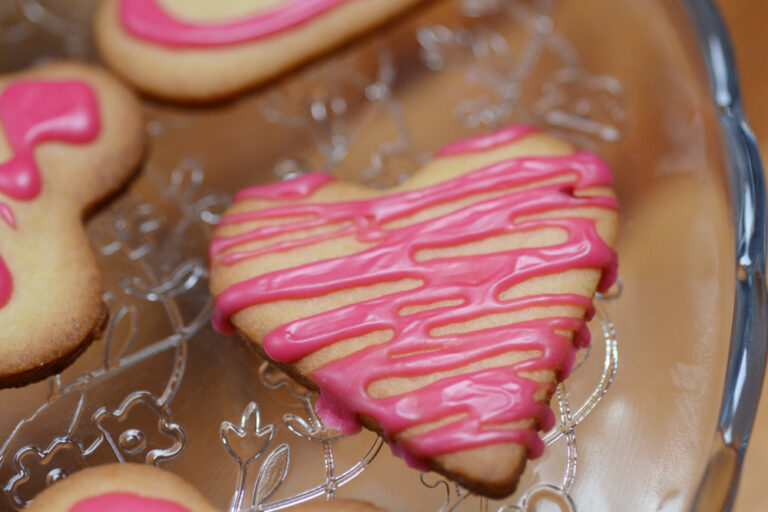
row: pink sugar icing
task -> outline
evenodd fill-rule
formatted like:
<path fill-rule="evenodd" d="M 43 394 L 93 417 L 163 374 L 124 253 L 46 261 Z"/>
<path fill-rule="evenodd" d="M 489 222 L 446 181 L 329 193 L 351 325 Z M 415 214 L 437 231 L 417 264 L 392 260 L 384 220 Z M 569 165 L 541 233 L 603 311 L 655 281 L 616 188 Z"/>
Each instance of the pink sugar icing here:
<path fill-rule="evenodd" d="M 81 500 L 68 510 L 70 512 L 186 512 L 190 512 L 189 509 L 178 504 L 164 499 L 150 498 L 127 492 L 112 492 L 90 497 Z"/>
<path fill-rule="evenodd" d="M 235 195 L 235 201 L 245 200 L 245 199 L 282 200 L 301 199 L 310 195 L 323 185 L 334 180 L 332 176 L 322 173 L 309 173 L 287 181 L 247 188 L 242 190 Z"/>
<path fill-rule="evenodd" d="M 10 299 L 13 289 L 13 282 L 12 277 L 8 268 L 2 257 L 0 257 L 0 309 L 6 305 Z"/>
<path fill-rule="evenodd" d="M 0 202 L 0 218 L 10 227 L 15 230 L 16 228 L 16 223 L 15 216 L 10 206 L 5 203 Z"/>
<path fill-rule="evenodd" d="M 163 45 L 177 47 L 205 47 L 231 45 L 265 38 L 305 23 L 331 9 L 349 0 L 289 0 L 277 6 L 239 20 L 207 23 L 183 21 L 175 18 L 161 7 L 156 0 L 120 0 L 119 15 L 124 28 L 134 36 Z"/>
<path fill-rule="evenodd" d="M 456 155 L 464 153 L 478 152 L 493 149 L 508 144 L 537 131 L 534 126 L 522 125 L 513 125 L 499 129 L 491 133 L 477 136 L 451 143 L 445 146 L 436 153 L 437 157 Z"/>
<path fill-rule="evenodd" d="M 97 100 L 91 87 L 79 81 L 19 80 L 10 84 L 0 95 L 0 120 L 12 152 L 12 157 L 0 165 L 0 193 L 21 201 L 31 200 L 39 195 L 42 183 L 40 172 L 34 158 L 34 150 L 38 144 L 49 141 L 58 141 L 72 143 L 87 143 L 96 138 L 100 131 L 100 120 Z M 0 255 L 0 308 L 6 305 L 12 294 L 13 282 L 10 272 Z M 16 229 L 16 220 L 8 204 L 0 203 L 0 217 L 12 227 Z"/>
<path fill-rule="evenodd" d="M 225 218 L 223 224 L 261 219 L 301 217 L 298 221 L 260 227 L 237 236 L 216 238 L 211 245 L 211 258 L 219 264 L 230 265 L 254 257 L 353 234 L 375 245 L 358 253 L 264 274 L 230 286 L 217 297 L 213 319 L 215 329 L 227 333 L 233 332 L 230 316 L 250 306 L 280 300 L 322 296 L 337 290 L 409 278 L 423 281 L 420 287 L 323 312 L 276 328 L 264 338 L 264 349 L 273 360 L 291 363 L 335 342 L 385 329 L 394 333 L 389 341 L 360 350 L 316 369 L 311 376 L 321 389 L 316 408 L 326 423 L 350 434 L 360 429 L 359 415 L 367 415 L 379 421 L 394 451 L 414 467 L 424 468 L 423 458 L 495 443 L 512 442 L 523 444 L 533 459 L 541 454 L 544 446 L 535 429 L 550 429 L 555 418 L 547 405 L 533 398 L 545 385 L 520 376 L 518 373 L 552 368 L 560 380 L 570 373 L 577 349 L 589 345 L 589 333 L 584 320 L 567 317 L 549 317 L 465 333 L 435 336 L 430 331 L 443 325 L 538 306 L 572 305 L 584 308 L 588 319 L 592 314 L 591 300 L 576 294 L 541 294 L 500 301 L 500 292 L 527 279 L 579 268 L 603 269 L 600 290 L 608 288 L 615 278 L 616 255 L 599 237 L 593 220 L 586 218 L 520 218 L 566 208 L 593 207 L 617 209 L 617 202 L 609 196 L 577 197 L 576 190 L 612 185 L 610 169 L 597 156 L 580 152 L 564 157 L 528 157 L 499 162 L 427 188 L 383 196 L 364 201 L 278 205 Z M 424 249 L 455 246 L 495 236 L 540 229 L 557 227 L 569 235 L 565 243 L 544 247 L 511 249 L 500 253 L 447 257 L 418 261 L 414 255 Z M 368 394 L 369 385 L 384 378 L 417 376 L 450 370 L 512 351 L 538 351 L 541 355 L 507 367 L 489 368 L 440 380 L 420 389 L 397 396 L 375 399 Z M 510 194 L 485 199 L 441 217 L 394 229 L 381 226 L 435 205 L 509 188 Z M 449 153 L 484 150 L 513 141 L 532 130 L 516 129 L 449 146 Z M 305 229 L 335 224 L 341 227 L 333 233 L 280 242 L 253 251 L 238 250 L 239 245 Z M 401 443 L 391 437 L 407 428 L 461 414 L 464 418 Z M 293 189 L 292 197 L 310 197 L 320 179 L 313 175 L 280 184 L 281 190 Z M 458 299 L 462 303 L 401 316 L 404 307 Z M 536 420 L 534 428 L 508 429 L 495 426 L 528 418 Z M 512 191 L 539 181 L 565 176 L 573 180 Z M 249 189 L 248 196 L 258 195 L 258 189 Z M 573 332 L 573 339 L 561 332 Z"/>

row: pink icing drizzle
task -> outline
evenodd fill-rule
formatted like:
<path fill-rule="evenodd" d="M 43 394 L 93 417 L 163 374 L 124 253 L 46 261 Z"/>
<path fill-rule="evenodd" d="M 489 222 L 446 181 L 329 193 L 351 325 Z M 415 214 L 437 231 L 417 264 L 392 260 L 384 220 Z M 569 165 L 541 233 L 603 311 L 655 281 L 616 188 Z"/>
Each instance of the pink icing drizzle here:
<path fill-rule="evenodd" d="M 176 512 L 191 512 L 187 508 L 173 502 L 163 499 L 145 497 L 130 493 L 124 492 L 112 492 L 87 498 L 77 503 L 69 509 L 69 512 Z"/>
<path fill-rule="evenodd" d="M 100 131 L 100 121 L 97 100 L 91 87 L 79 81 L 19 80 L 8 86 L 0 96 L 0 119 L 13 154 L 11 158 L 0 165 L 0 192 L 17 200 L 31 200 L 39 194 L 41 187 L 41 176 L 34 158 L 34 149 L 38 144 L 49 141 L 59 141 L 73 143 L 85 143 L 94 139 Z M 0 256 L 0 309 L 6 304 L 12 294 L 13 284 L 11 274 Z M 16 227 L 15 217 L 8 204 L 0 203 L 0 217 L 12 227 Z"/>
<path fill-rule="evenodd" d="M 282 200 L 299 199 L 307 197 L 313 193 L 323 185 L 334 180 L 332 176 L 322 173 L 310 173 L 288 181 L 247 188 L 242 190 L 235 195 L 235 201 L 249 199 Z"/>
<path fill-rule="evenodd" d="M 5 221 L 8 226 L 15 230 L 16 228 L 16 221 L 13 212 L 10 207 L 5 203 L 0 202 L 0 218 Z"/>
<path fill-rule="evenodd" d="M 499 129 L 489 134 L 480 135 L 448 144 L 436 153 L 436 156 L 447 156 L 465 153 L 478 152 L 493 149 L 508 144 L 537 131 L 535 127 L 528 125 L 513 125 Z"/>
<path fill-rule="evenodd" d="M 224 22 L 200 23 L 186 22 L 177 19 L 162 9 L 155 0 L 121 0 L 119 13 L 123 26 L 134 36 L 168 46 L 183 47 L 204 47 L 230 45 L 261 39 L 302 24 L 323 13 L 349 0 L 289 0 L 262 13 L 252 15 L 244 19 Z"/>
<path fill-rule="evenodd" d="M 526 446 L 530 457 L 540 456 L 544 446 L 534 428 L 511 430 L 494 426 L 533 417 L 539 429 L 550 429 L 554 420 L 551 410 L 532 396 L 546 385 L 519 376 L 519 372 L 554 369 L 561 380 L 570 373 L 576 350 L 589 344 L 589 332 L 583 319 L 550 317 L 466 333 L 437 336 L 430 334 L 433 328 L 489 315 L 538 306 L 572 305 L 584 308 L 588 319 L 592 314 L 591 300 L 575 294 L 542 294 L 501 301 L 500 292 L 528 279 L 577 268 L 604 269 L 599 289 L 609 288 L 616 276 L 615 254 L 600 238 L 591 218 L 549 218 L 514 221 L 520 217 L 561 209 L 583 207 L 618 208 L 611 197 L 577 197 L 573 191 L 612 184 L 609 168 L 596 156 L 582 152 L 564 157 L 529 157 L 500 162 L 428 188 L 360 201 L 326 204 L 288 204 L 238 214 L 222 219 L 224 224 L 271 218 L 303 217 L 296 222 L 261 227 L 236 236 L 215 238 L 211 246 L 211 256 L 223 265 L 355 233 L 360 241 L 379 243 L 359 253 L 260 275 L 228 287 L 216 300 L 213 321 L 219 332 L 233 332 L 229 316 L 250 306 L 280 300 L 321 296 L 337 290 L 409 278 L 424 281 L 421 287 L 338 308 L 278 327 L 266 336 L 263 348 L 275 361 L 294 362 L 335 342 L 384 329 L 395 333 L 389 342 L 372 346 L 318 368 L 310 375 L 322 390 L 316 408 L 326 422 L 348 434 L 360 430 L 359 413 L 378 419 L 394 451 L 416 467 L 423 467 L 423 458 L 499 442 L 515 442 Z M 569 234 L 567 242 L 549 247 L 514 249 L 498 253 L 417 261 L 414 254 L 423 249 L 453 246 L 505 234 L 545 228 L 560 228 Z M 371 398 L 367 390 L 373 382 L 390 377 L 412 377 L 456 368 L 511 351 L 539 351 L 542 355 L 507 367 L 492 368 L 443 379 L 413 392 L 380 399 Z M 534 187 L 481 201 L 443 216 L 396 229 L 385 229 L 380 226 L 432 206 L 478 194 L 519 187 L 559 176 L 572 176 L 571 181 Z M 341 223 L 337 232 L 276 243 L 258 250 L 237 252 L 238 245 L 304 229 Z M 517 129 L 449 146 L 447 154 L 481 150 L 512 141 L 532 130 Z M 408 428 L 455 415 L 465 415 L 462 419 L 408 440 L 407 447 L 394 442 L 391 436 Z M 292 198 L 311 195 L 317 174 L 280 184 L 283 191 L 293 188 Z M 400 316 L 401 308 L 460 298 L 461 304 Z M 243 198 L 257 196 L 259 189 L 249 189 Z M 574 332 L 573 340 L 557 331 Z"/>
<path fill-rule="evenodd" d="M 12 277 L 8 268 L 2 257 L 0 257 L 0 309 L 5 306 L 10 299 L 13 289 L 13 282 Z"/>

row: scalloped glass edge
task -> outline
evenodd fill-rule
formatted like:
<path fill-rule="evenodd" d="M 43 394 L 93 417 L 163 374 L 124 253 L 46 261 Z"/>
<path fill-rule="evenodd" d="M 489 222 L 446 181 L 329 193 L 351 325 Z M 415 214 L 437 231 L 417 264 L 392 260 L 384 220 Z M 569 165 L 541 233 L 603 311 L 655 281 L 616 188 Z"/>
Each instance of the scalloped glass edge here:
<path fill-rule="evenodd" d="M 732 510 L 736 495 L 743 461 L 758 406 L 766 364 L 766 345 L 768 338 L 768 303 L 765 280 L 766 258 L 766 195 L 763 167 L 756 140 L 745 116 L 741 102 L 737 70 L 727 30 L 719 12 L 711 0 L 682 0 L 689 14 L 699 42 L 707 72 L 727 155 L 735 235 L 736 286 L 730 346 L 723 393 L 717 425 L 705 468 L 689 505 L 689 511 Z"/>

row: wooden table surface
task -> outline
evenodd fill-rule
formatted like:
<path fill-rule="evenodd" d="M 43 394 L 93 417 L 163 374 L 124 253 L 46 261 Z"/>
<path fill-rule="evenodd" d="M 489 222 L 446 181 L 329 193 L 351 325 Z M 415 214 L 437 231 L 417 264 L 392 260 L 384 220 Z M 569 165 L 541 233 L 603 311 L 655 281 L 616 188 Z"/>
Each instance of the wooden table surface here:
<path fill-rule="evenodd" d="M 742 81 L 743 99 L 749 119 L 759 142 L 764 161 L 768 161 L 768 68 L 768 31 L 765 26 L 765 22 L 768 18 L 768 0 L 717 0 L 731 34 Z M 765 466 L 768 462 L 768 382 L 764 387 L 756 423 L 748 450 L 735 510 L 740 511 L 755 511 L 768 510 L 768 483 L 765 472 Z"/>

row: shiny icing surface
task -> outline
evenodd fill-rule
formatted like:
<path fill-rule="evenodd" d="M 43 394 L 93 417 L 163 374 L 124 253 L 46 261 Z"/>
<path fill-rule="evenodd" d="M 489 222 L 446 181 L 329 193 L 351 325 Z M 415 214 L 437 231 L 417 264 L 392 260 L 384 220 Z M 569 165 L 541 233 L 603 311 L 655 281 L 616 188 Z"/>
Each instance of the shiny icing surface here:
<path fill-rule="evenodd" d="M 136 494 L 125 492 L 112 492 L 105 494 L 89 497 L 80 501 L 70 508 L 68 512 L 179 512 L 190 512 L 188 509 L 176 503 L 163 499 L 144 497 Z"/>
<path fill-rule="evenodd" d="M 16 228 L 16 223 L 15 216 L 10 206 L 5 203 L 0 203 L 0 218 L 10 227 L 15 230 Z"/>
<path fill-rule="evenodd" d="M 205 47 L 230 45 L 252 41 L 271 36 L 304 23 L 349 0 L 288 0 L 279 5 L 253 15 L 235 21 L 201 23 L 179 20 L 162 8 L 156 0 L 120 0 L 119 14 L 122 24 L 127 31 L 136 37 L 164 45 L 178 47 Z"/>
<path fill-rule="evenodd" d="M 589 345 L 589 332 L 582 318 L 552 316 L 467 332 L 436 336 L 431 332 L 438 327 L 534 307 L 573 306 L 584 308 L 588 319 L 592 314 L 591 299 L 575 294 L 547 293 L 500 300 L 500 292 L 530 279 L 581 268 L 602 269 L 601 290 L 610 286 L 616 278 L 616 254 L 600 239 L 592 218 L 530 217 L 556 210 L 585 207 L 617 209 L 616 200 L 607 196 L 578 197 L 575 191 L 612 185 L 611 172 L 600 158 L 581 151 L 564 157 L 525 157 L 498 162 L 426 188 L 378 197 L 370 200 L 330 203 L 279 204 L 279 198 L 308 198 L 331 179 L 315 173 L 264 188 L 246 189 L 236 199 L 277 198 L 274 206 L 224 217 L 223 225 L 254 220 L 300 218 L 257 228 L 235 236 L 215 238 L 211 246 L 211 257 L 217 264 L 230 265 L 262 255 L 312 245 L 318 242 L 351 235 L 374 246 L 354 254 L 260 275 L 230 286 L 217 297 L 213 321 L 219 332 L 233 332 L 230 316 L 251 306 L 280 300 L 319 297 L 338 290 L 406 279 L 421 280 L 421 286 L 300 319 L 272 330 L 264 340 L 264 350 L 274 360 L 290 364 L 334 343 L 385 329 L 393 334 L 387 342 L 370 346 L 317 368 L 310 374 L 321 390 L 316 407 L 325 422 L 348 434 L 360 429 L 359 414 L 377 419 L 396 454 L 405 458 L 411 466 L 424 468 L 423 458 L 497 443 L 512 442 L 526 446 L 529 457 L 539 457 L 544 446 L 535 429 L 550 429 L 555 419 L 547 404 L 533 397 L 551 386 L 520 376 L 521 371 L 554 370 L 559 380 L 568 376 L 578 349 Z M 551 227 L 567 232 L 567 241 L 546 247 L 514 248 L 499 252 L 418 260 L 416 255 L 419 250 L 455 246 L 497 236 L 529 232 Z M 390 378 L 407 378 L 454 370 L 517 350 L 541 354 L 509 366 L 486 368 L 448 377 L 403 394 L 374 399 L 368 391 L 372 383 Z M 495 195 L 436 218 L 391 229 L 381 226 L 434 206 L 508 188 L 509 194 Z M 515 127 L 446 147 L 439 155 L 481 151 L 512 142 L 532 131 L 528 127 Z M 307 229 L 339 224 L 338 231 L 269 244 L 251 251 L 237 249 L 242 244 Z M 393 435 L 416 426 L 449 418 L 459 419 L 420 435 L 394 441 Z M 445 302 L 452 304 L 403 315 L 403 308 Z M 503 424 L 534 418 L 532 428 L 500 428 Z"/>
<path fill-rule="evenodd" d="M 0 308 L 4 307 L 10 299 L 13 289 L 13 281 L 9 270 L 5 262 L 1 256 L 0 259 Z"/>
<path fill-rule="evenodd" d="M 309 173 L 299 178 L 286 182 L 282 182 L 254 187 L 248 188 L 238 192 L 235 196 L 235 201 L 247 199 L 285 200 L 296 199 L 301 199 L 307 197 L 313 193 L 324 184 L 334 181 L 333 177 L 327 174 L 321 173 Z M 228 217 L 227 223 L 233 221 L 232 217 Z"/>
<path fill-rule="evenodd" d="M 97 99 L 91 87 L 79 81 L 18 80 L 7 86 L 0 96 L 0 121 L 12 153 L 11 158 L 0 165 L 0 193 L 20 201 L 28 201 L 37 197 L 41 190 L 42 178 L 34 156 L 34 150 L 38 144 L 50 141 L 73 143 L 87 143 L 96 138 L 100 131 L 100 119 Z M 0 255 L 0 308 L 6 305 L 12 294 L 13 284 L 11 273 Z M 16 230 L 16 220 L 10 206 L 0 202 L 0 219 Z"/>
<path fill-rule="evenodd" d="M 468 138 L 448 144 L 438 151 L 436 156 L 445 156 L 484 151 L 496 148 L 503 145 L 511 143 L 527 135 L 538 131 L 535 127 L 529 125 L 519 124 L 502 128 L 491 133 Z"/>

